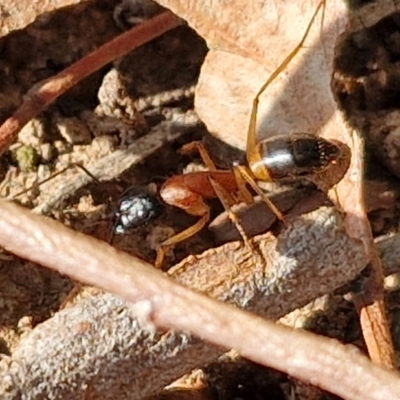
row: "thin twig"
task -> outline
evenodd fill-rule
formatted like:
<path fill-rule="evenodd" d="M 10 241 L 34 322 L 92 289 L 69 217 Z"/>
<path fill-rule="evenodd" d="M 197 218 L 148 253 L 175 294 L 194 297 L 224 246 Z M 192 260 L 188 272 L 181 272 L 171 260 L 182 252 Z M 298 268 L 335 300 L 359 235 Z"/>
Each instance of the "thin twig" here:
<path fill-rule="evenodd" d="M 125 55 L 136 48 L 150 41 L 168 31 L 178 26 L 182 21 L 172 13 L 167 11 L 120 35 L 73 64 L 58 74 L 48 79 L 37 84 L 27 93 L 22 104 L 11 117 L 6 120 L 0 128 L 0 155 L 5 151 L 25 124 L 37 115 L 62 94 L 86 77 L 112 61 Z"/>
<path fill-rule="evenodd" d="M 364 142 L 360 134 L 353 130 L 350 143 L 352 150 L 352 158 L 350 167 L 345 177 L 337 187 L 337 191 L 340 195 L 340 203 L 347 214 L 346 221 L 346 231 L 352 238 L 358 238 L 363 244 L 365 253 L 369 259 L 371 267 L 371 273 L 365 283 L 362 293 L 353 293 L 352 297 L 356 308 L 360 316 L 360 322 L 365 342 L 370 356 L 373 361 L 388 368 L 396 368 L 396 357 L 384 304 L 383 274 L 381 262 L 375 246 L 371 227 L 369 223 L 364 200 L 365 186 L 364 175 L 365 153 Z"/>

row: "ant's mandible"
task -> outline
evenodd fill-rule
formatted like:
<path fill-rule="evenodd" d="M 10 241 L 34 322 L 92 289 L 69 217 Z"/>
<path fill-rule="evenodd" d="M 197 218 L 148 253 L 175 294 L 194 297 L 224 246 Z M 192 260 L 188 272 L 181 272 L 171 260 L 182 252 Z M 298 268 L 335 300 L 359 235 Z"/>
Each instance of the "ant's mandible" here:
<path fill-rule="evenodd" d="M 248 184 L 254 190 L 274 213 L 278 219 L 284 222 L 284 218 L 282 214 L 257 185 L 256 181 L 272 181 L 290 177 L 294 178 L 313 175 L 321 172 L 337 162 L 341 155 L 339 147 L 325 139 L 306 133 L 296 133 L 271 137 L 258 142 L 256 135 L 256 126 L 259 98 L 269 85 L 290 62 L 304 44 L 313 22 L 319 10 L 323 6 L 323 1 L 316 10 L 300 42 L 262 86 L 253 100 L 251 116 L 248 129 L 246 155 L 248 166 L 242 165 L 236 165 L 230 170 L 218 170 L 201 143 L 197 142 L 190 143 L 182 148 L 182 152 L 187 153 L 194 150 L 198 151 L 209 171 L 197 172 L 174 176 L 165 181 L 158 193 L 165 203 L 182 209 L 189 214 L 200 218 L 194 225 L 164 241 L 158 249 L 155 265 L 159 268 L 163 265 L 165 249 L 182 241 L 196 234 L 206 225 L 210 217 L 210 209 L 204 200 L 218 197 L 229 214 L 247 245 L 251 244 L 238 219 L 230 209 L 233 204 L 242 201 L 249 203 L 253 203 L 253 197 L 247 188 Z"/>

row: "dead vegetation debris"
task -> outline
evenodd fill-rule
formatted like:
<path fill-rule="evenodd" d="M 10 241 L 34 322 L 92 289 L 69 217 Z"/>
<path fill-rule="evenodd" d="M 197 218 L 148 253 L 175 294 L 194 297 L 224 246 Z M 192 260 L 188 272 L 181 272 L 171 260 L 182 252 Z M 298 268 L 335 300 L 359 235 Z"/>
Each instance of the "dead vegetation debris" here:
<path fill-rule="evenodd" d="M 243 155 L 209 137 L 193 110 L 193 94 L 196 89 L 196 111 L 211 133 L 234 147 L 244 148 L 249 108 L 255 91 L 294 46 L 301 28 L 294 37 L 282 33 L 299 10 L 285 1 L 274 5 L 273 22 L 279 14 L 281 24 L 269 41 L 261 44 L 259 32 L 276 23 L 251 17 L 261 12 L 257 7 L 215 8 L 208 16 L 199 4 L 164 0 L 159 3 L 176 12 L 201 34 L 203 39 L 186 26 L 181 26 L 102 69 L 76 86 L 25 127 L 3 159 L 1 195 L 8 198 L 75 162 L 87 166 L 102 183 L 95 183 L 74 168 L 17 200 L 41 213 L 49 213 L 75 229 L 105 240 L 112 226 L 112 212 L 119 197 L 129 185 L 160 184 L 166 177 L 184 171 L 191 159 L 175 153 L 184 142 L 205 137 L 222 163 Z M 396 235 L 399 227 L 399 194 L 397 180 L 399 176 L 398 116 L 399 12 L 390 13 L 360 29 L 354 24 L 336 41 L 337 35 L 343 33 L 348 11 L 342 4 L 334 6 L 328 1 L 322 26 L 329 26 L 327 35 L 316 25 L 304 50 L 287 71 L 283 71 L 262 100 L 261 127 L 271 135 L 284 131 L 310 131 L 349 143 L 353 154 L 348 174 L 329 197 L 314 194 L 314 186 L 279 193 L 277 203 L 297 216 L 314 207 L 333 203 L 349 214 L 359 212 L 361 193 L 366 196 L 366 207 L 374 235 Z M 139 21 L 129 8 L 140 2 L 116 2 L 99 0 L 39 11 L 37 19 L 23 14 L 21 23 L 2 21 L 0 75 L 0 120 L 5 120 L 20 103 L 24 95 L 36 82 L 50 77 L 117 34 L 130 23 Z M 4 356 L 11 357 L 30 330 L 50 319 L 74 284 L 64 276 L 5 254 L 0 265 L 2 310 L 0 351 Z M 330 398 L 328 394 L 303 387 L 299 382 L 233 356 L 233 360 L 223 359 L 205 369 L 204 385 L 196 394 L 201 399 L 241 397 L 247 399 L 264 398 L 266 392 L 278 399 L 286 399 L 294 393 L 300 398 Z M 288 318 L 289 322 L 354 345 L 366 351 L 358 319 L 341 294 L 333 294 L 319 303 Z M 114 246 L 153 262 L 155 249 L 164 237 L 193 223 L 193 218 L 168 207 L 160 218 L 129 235 L 115 238 Z M 207 231 L 181 245 L 169 257 L 169 264 L 214 246 L 215 239 L 226 242 L 236 239 L 229 223 L 217 221 L 213 239 Z M 182 280 L 202 282 L 208 267 L 201 268 L 200 256 L 185 262 Z M 396 318 L 398 300 L 396 291 L 386 296 L 395 339 L 398 330 Z M 246 209 L 249 231 L 253 230 L 254 220 L 265 221 L 261 211 Z M 316 1 L 295 20 L 302 27 L 318 5 Z M 396 239 L 386 239 L 390 250 L 381 250 L 386 258 L 395 259 Z M 195 353 L 202 347 L 207 362 L 217 354 L 195 341 Z M 179 390 L 161 394 L 162 398 L 194 396 Z M 74 332 L 84 335 L 93 328 L 78 321 Z M 356 129 L 368 143 L 365 157 L 360 142 L 353 136 Z M 104 302 L 108 295 L 97 294 L 83 304 Z M 160 380 L 161 385 L 180 373 L 170 370 Z M 252 21 L 252 30 L 241 29 L 245 21 Z M 359 20 L 370 21 L 367 13 L 359 12 Z M 179 266 L 170 271 L 179 281 Z M 216 203 L 213 214 L 218 215 L 222 208 Z M 362 164 L 367 160 L 366 182 Z M 224 293 L 218 285 L 209 290 Z M 346 109 L 347 120 L 340 113 L 340 108 Z M 194 277 L 186 275 L 192 264 Z M 280 49 L 271 56 L 271 46 Z M 113 312 L 122 312 L 118 304 Z M 391 264 L 384 258 L 384 266 Z"/>

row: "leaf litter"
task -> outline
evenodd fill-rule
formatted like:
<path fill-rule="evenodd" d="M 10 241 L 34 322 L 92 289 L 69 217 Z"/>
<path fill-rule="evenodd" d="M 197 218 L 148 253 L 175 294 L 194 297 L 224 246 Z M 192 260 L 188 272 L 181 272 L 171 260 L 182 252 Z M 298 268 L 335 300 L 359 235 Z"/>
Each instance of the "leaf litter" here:
<path fill-rule="evenodd" d="M 203 66 L 196 95 L 196 108 L 201 118 L 212 132 L 225 141 L 240 148 L 244 147 L 247 128 L 249 108 L 254 93 L 269 74 L 290 51 L 298 39 L 298 32 L 305 30 L 297 27 L 290 16 L 294 6 L 295 15 L 304 15 L 303 27 L 307 24 L 318 3 L 292 6 L 282 3 L 268 6 L 274 18 L 260 28 L 253 28 L 253 22 L 261 11 L 254 6 L 242 8 L 236 5 L 234 9 L 228 5 L 215 3 L 208 13 L 208 20 L 201 12 L 201 5 L 185 4 L 186 11 L 181 9 L 181 15 L 205 37 L 211 49 Z M 327 36 L 323 35 L 324 43 L 318 51 L 313 43 L 321 43 L 321 31 L 319 26 L 312 29 L 311 35 L 302 53 L 305 59 L 298 55 L 288 70 L 283 71 L 267 92 L 263 101 L 260 115 L 262 130 L 272 134 L 295 131 L 316 132 L 327 138 L 338 139 L 348 144 L 352 151 L 353 156 L 350 167 L 344 179 L 331 194 L 334 199 L 348 215 L 356 216 L 349 225 L 354 229 L 354 221 L 365 220 L 362 201 L 361 188 L 363 165 L 362 143 L 343 118 L 329 90 L 333 56 L 334 43 L 338 34 L 342 32 L 347 22 L 344 6 L 340 4 L 331 9 L 328 0 L 323 26 L 334 26 Z M 237 55 L 237 46 L 225 46 L 224 37 L 229 36 L 228 43 L 237 43 L 250 60 Z M 370 236 L 368 228 L 362 223 L 354 235 L 359 238 L 366 233 Z M 223 15 L 221 27 L 210 29 L 217 20 L 216 15 Z M 277 35 L 273 35 L 270 44 L 266 26 Z M 290 36 L 290 32 L 295 32 L 292 39 L 285 43 L 286 35 Z M 251 34 L 247 38 L 245 30 L 250 30 Z M 271 48 L 278 51 L 271 55 Z M 242 21 L 242 23 L 233 23 L 229 21 Z M 227 66 L 229 66 L 229 72 L 227 80 Z M 291 25 L 297 29 L 289 29 Z"/>

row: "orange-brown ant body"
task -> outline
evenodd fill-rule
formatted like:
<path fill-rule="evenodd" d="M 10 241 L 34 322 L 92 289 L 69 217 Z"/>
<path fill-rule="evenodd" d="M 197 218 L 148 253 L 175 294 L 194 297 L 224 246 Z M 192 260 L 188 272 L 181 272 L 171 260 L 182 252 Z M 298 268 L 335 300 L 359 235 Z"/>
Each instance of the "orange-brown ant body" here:
<path fill-rule="evenodd" d="M 201 217 L 194 225 L 168 239 L 162 243 L 157 253 L 156 266 L 161 267 L 164 257 L 164 249 L 194 235 L 206 225 L 210 217 L 210 209 L 203 199 L 219 198 L 235 223 L 245 242 L 251 246 L 247 237 L 237 218 L 230 210 L 230 206 L 235 202 L 242 201 L 249 203 L 253 202 L 253 197 L 247 188 L 247 184 L 251 186 L 254 192 L 258 194 L 280 220 L 284 221 L 283 215 L 267 197 L 257 185 L 256 181 L 270 181 L 314 175 L 324 171 L 337 162 L 341 155 L 341 149 L 335 144 L 322 138 L 306 133 L 294 133 L 287 136 L 281 135 L 268 138 L 258 142 L 256 135 L 256 125 L 258 106 L 260 96 L 280 72 L 287 66 L 303 45 L 311 27 L 313 21 L 323 3 L 321 3 L 315 12 L 303 36 L 302 40 L 264 84 L 254 98 L 248 131 L 246 154 L 248 166 L 236 165 L 230 170 L 218 170 L 200 142 L 191 143 L 183 147 L 183 152 L 198 150 L 209 171 L 203 172 L 195 172 L 171 177 L 162 186 L 159 193 L 163 201 L 168 204 L 182 209 L 191 215 Z"/>
<path fill-rule="evenodd" d="M 286 137 L 279 136 L 270 138 L 259 143 L 256 147 L 266 151 L 258 153 L 258 157 L 248 158 L 249 167 L 241 165 L 234 166 L 232 170 L 221 170 L 213 169 L 174 176 L 165 181 L 159 192 L 160 196 L 165 203 L 179 208 L 191 215 L 201 217 L 195 224 L 162 243 L 158 251 L 156 263 L 157 268 L 161 266 L 164 258 L 164 248 L 173 245 L 194 235 L 206 225 L 210 217 L 210 209 L 204 200 L 218 197 L 228 211 L 232 204 L 242 201 L 248 203 L 253 202 L 253 197 L 246 188 L 247 182 L 270 208 L 280 220 L 285 221 L 281 213 L 256 184 L 256 180 L 268 182 L 288 178 L 306 177 L 324 171 L 336 162 L 341 154 L 339 147 L 327 140 L 306 133 L 296 133 Z M 230 214 L 244 240 L 249 243 L 245 233 L 234 215 Z M 190 145 L 200 148 L 201 143 L 195 142 Z"/>
<path fill-rule="evenodd" d="M 300 42 L 263 85 L 254 98 L 248 130 L 246 154 L 248 166 L 238 164 L 229 170 L 218 170 L 200 142 L 193 142 L 183 147 L 182 152 L 187 153 L 197 149 L 209 171 L 197 172 L 173 176 L 165 181 L 158 194 L 165 203 L 182 209 L 189 214 L 200 218 L 194 225 L 168 239 L 161 244 L 157 252 L 156 267 L 161 267 L 164 257 L 164 248 L 176 244 L 194 235 L 206 225 L 210 217 L 210 210 L 204 199 L 219 198 L 238 229 L 244 241 L 250 246 L 252 246 L 238 219 L 231 209 L 232 204 L 240 202 L 253 203 L 253 196 L 247 188 L 248 184 L 283 223 L 285 218 L 258 186 L 257 181 L 267 182 L 289 178 L 309 176 L 322 172 L 337 162 L 341 155 L 340 148 L 335 144 L 320 137 L 305 133 L 295 133 L 288 135 L 273 136 L 258 142 L 256 135 L 256 124 L 259 98 L 269 85 L 290 62 L 303 45 L 313 22 L 323 3 L 321 3 L 316 10 Z M 133 192 L 123 197 L 116 212 L 113 233 L 120 234 L 145 223 L 160 213 L 159 204 L 153 195 Z M 81 167 L 94 179 L 93 175 Z M 30 188 L 18 194 L 26 192 Z"/>

